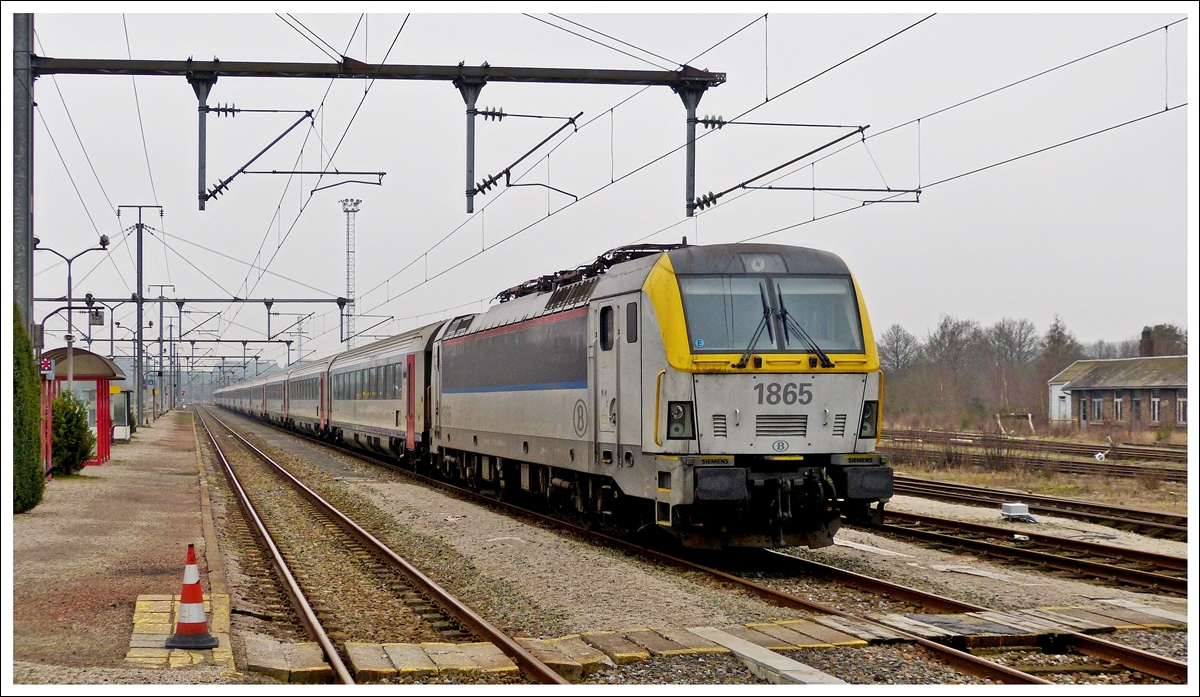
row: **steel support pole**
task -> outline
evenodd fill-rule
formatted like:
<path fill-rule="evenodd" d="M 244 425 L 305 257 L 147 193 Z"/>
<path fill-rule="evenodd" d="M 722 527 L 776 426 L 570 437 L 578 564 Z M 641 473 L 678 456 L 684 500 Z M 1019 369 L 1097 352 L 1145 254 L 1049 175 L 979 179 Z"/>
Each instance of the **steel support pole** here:
<path fill-rule="evenodd" d="M 160 286 L 159 306 L 160 310 L 159 335 L 158 339 L 159 347 L 158 363 L 154 395 L 155 418 L 157 419 L 161 414 L 159 410 L 161 405 L 158 397 L 162 391 L 163 387 L 163 307 L 162 299 L 164 300 Z"/>
<path fill-rule="evenodd" d="M 453 82 L 459 90 L 467 106 L 466 115 L 466 213 L 474 213 L 473 199 L 475 195 L 474 168 L 475 144 L 475 127 L 477 111 L 476 107 L 477 99 L 487 79 L 474 79 L 462 78 Z"/>
<path fill-rule="evenodd" d="M 208 73 L 189 73 L 187 79 L 193 88 L 198 101 L 198 198 L 199 210 L 205 210 L 206 180 L 206 143 L 207 97 L 212 87 L 217 80 L 217 75 Z"/>
<path fill-rule="evenodd" d="M 73 398 L 74 377 L 73 366 L 73 345 L 74 341 L 73 326 L 73 296 L 72 263 L 75 258 L 67 259 L 68 283 L 68 303 L 67 307 L 68 321 L 68 332 L 66 337 L 67 345 L 67 356 L 68 372 L 67 391 L 72 393 Z"/>
<path fill-rule="evenodd" d="M 696 204 L 695 199 L 695 147 L 697 119 L 696 110 L 705 88 L 684 87 L 677 90 L 687 110 L 687 124 L 686 133 L 687 139 L 685 183 L 686 217 L 693 217 Z"/>
<path fill-rule="evenodd" d="M 13 222 L 13 280 L 14 298 L 18 305 L 26 327 L 32 338 L 33 314 L 33 207 L 34 171 L 33 143 L 34 76 L 31 70 L 31 60 L 34 44 L 34 15 L 30 13 L 13 13 L 14 42 L 13 47 Z"/>
<path fill-rule="evenodd" d="M 137 237 L 136 243 L 137 251 L 137 268 L 136 272 L 137 280 L 136 308 L 137 336 L 136 352 L 137 408 L 138 425 L 145 425 L 144 396 L 145 383 L 144 360 L 144 331 L 143 254 L 143 233 L 142 212 L 140 206 L 138 210 Z"/>

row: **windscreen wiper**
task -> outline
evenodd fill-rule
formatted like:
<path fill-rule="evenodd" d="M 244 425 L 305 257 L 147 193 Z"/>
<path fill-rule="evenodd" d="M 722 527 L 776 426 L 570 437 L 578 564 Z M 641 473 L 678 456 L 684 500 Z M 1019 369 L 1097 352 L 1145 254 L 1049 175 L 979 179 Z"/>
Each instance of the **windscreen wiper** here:
<path fill-rule="evenodd" d="M 745 368 L 749 361 L 753 350 L 757 343 L 765 327 L 769 338 L 774 343 L 773 332 L 770 325 L 771 311 L 770 306 L 766 298 L 765 289 L 760 282 L 760 297 L 763 309 L 763 316 L 758 325 L 754 333 L 748 346 L 738 362 L 733 366 L 739 369 Z"/>
<path fill-rule="evenodd" d="M 779 285 L 777 283 L 777 294 L 780 306 L 780 314 L 783 321 L 783 328 L 785 336 L 785 340 L 790 344 L 789 327 L 795 330 L 799 337 L 803 339 L 813 350 L 817 354 L 821 366 L 825 368 L 832 368 L 836 366 L 829 358 L 827 354 L 821 349 L 807 332 L 803 328 L 788 312 L 785 307 L 783 294 Z"/>

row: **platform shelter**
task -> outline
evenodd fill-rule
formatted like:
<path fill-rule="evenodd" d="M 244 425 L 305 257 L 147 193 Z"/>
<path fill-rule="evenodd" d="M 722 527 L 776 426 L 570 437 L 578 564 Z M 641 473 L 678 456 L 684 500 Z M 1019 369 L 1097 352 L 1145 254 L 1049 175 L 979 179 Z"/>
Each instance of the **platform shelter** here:
<path fill-rule="evenodd" d="M 74 370 L 75 396 L 87 404 L 88 424 L 97 440 L 95 455 L 85 465 L 100 465 L 110 460 L 113 430 L 111 382 L 125 379 L 125 373 L 111 360 L 101 355 L 75 347 L 72 358 Z M 68 368 L 67 348 L 63 347 L 43 352 L 41 357 L 43 367 L 53 366 L 52 371 L 43 371 L 42 376 L 42 405 L 43 413 L 42 428 L 43 458 L 48 473 L 52 465 L 52 401 L 67 388 Z"/>

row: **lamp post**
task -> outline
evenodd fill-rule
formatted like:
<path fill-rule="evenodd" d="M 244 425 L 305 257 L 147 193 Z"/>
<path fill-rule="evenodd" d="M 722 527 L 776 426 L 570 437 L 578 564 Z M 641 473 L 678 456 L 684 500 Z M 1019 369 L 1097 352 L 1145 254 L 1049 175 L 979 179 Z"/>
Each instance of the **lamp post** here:
<path fill-rule="evenodd" d="M 68 307 L 68 332 L 66 337 L 68 353 L 67 357 L 68 369 L 68 378 L 67 383 L 68 391 L 73 393 L 74 382 L 73 361 L 73 345 L 74 341 L 73 328 L 73 293 L 72 264 L 74 260 L 91 251 L 105 251 L 109 243 L 108 235 L 100 235 L 99 246 L 86 249 L 71 257 L 66 256 L 53 249 L 39 247 L 40 239 L 36 236 L 33 240 L 35 251 L 48 251 L 62 258 L 67 263 L 68 289 L 67 297 Z"/>
<path fill-rule="evenodd" d="M 141 401 L 145 387 L 145 372 L 138 359 L 145 357 L 135 348 L 135 367 L 136 373 L 141 379 L 137 387 L 137 393 L 139 401 Z M 142 335 L 144 329 L 152 329 L 154 325 L 153 320 L 150 320 L 147 327 L 143 328 L 140 332 L 138 328 L 124 326 L 119 322 L 114 322 L 115 327 L 131 332 L 134 336 L 134 342 L 137 343 L 137 338 Z M 139 412 L 138 425 L 142 425 L 143 418 L 141 412 Z"/>

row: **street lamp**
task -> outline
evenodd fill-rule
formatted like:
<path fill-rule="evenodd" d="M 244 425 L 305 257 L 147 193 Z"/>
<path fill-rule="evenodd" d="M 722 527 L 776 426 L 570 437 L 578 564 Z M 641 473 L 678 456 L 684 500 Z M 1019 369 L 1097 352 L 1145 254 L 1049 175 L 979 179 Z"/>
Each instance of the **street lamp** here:
<path fill-rule="evenodd" d="M 105 251 L 109 243 L 108 235 L 100 235 L 99 246 L 86 249 L 71 257 L 66 256 L 52 249 L 39 247 L 40 239 L 35 236 L 33 240 L 35 251 L 48 251 L 62 258 L 67 263 L 68 287 L 67 299 L 68 303 L 68 332 L 65 338 L 67 342 L 68 354 L 67 360 L 68 366 L 68 391 L 73 393 L 74 384 L 73 359 L 73 345 L 74 341 L 73 328 L 73 286 L 71 266 L 74 260 L 91 251 Z"/>

